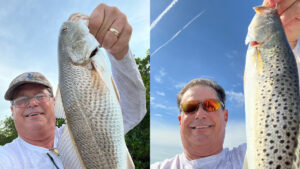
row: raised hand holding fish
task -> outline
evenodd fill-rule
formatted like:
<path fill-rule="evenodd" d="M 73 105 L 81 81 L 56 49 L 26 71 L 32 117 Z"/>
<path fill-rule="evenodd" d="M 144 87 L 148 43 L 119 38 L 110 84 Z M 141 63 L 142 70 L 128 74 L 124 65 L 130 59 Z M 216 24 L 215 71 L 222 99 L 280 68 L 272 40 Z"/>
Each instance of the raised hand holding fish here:
<path fill-rule="evenodd" d="M 93 34 L 101 45 L 118 60 L 122 59 L 129 50 L 129 41 L 132 33 L 132 29 L 129 23 L 128 23 L 126 15 L 121 12 L 118 8 L 114 7 L 110 7 L 104 4 L 100 4 L 92 13 L 90 17 L 90 23 L 89 25 L 90 33 Z"/>
<path fill-rule="evenodd" d="M 264 0 L 263 5 L 264 6 L 273 7 L 277 6 L 277 13 L 279 14 L 283 28 L 284 28 L 287 38 L 292 49 L 294 49 L 297 43 L 300 36 L 300 1 L 298 0 Z"/>

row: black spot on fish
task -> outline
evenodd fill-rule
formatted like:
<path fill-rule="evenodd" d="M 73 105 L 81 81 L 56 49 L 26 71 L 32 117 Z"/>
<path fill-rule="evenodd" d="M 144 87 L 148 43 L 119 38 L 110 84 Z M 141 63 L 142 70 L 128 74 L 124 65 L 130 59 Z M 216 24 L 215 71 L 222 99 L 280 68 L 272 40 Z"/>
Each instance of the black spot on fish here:
<path fill-rule="evenodd" d="M 290 165 L 290 162 L 286 161 L 285 163 L 286 165 Z"/>
<path fill-rule="evenodd" d="M 275 148 L 274 153 L 277 153 L 278 151 L 278 149 L 276 149 Z"/>
<path fill-rule="evenodd" d="M 284 140 L 280 140 L 280 143 L 284 143 Z"/>
<path fill-rule="evenodd" d="M 281 169 L 281 167 L 282 166 L 278 165 L 277 164 L 276 169 Z"/>
<path fill-rule="evenodd" d="M 273 144 L 274 142 L 274 140 L 270 140 L 270 143 Z"/>
<path fill-rule="evenodd" d="M 278 158 L 278 160 L 282 160 L 282 156 L 278 156 L 277 160 Z"/>
<path fill-rule="evenodd" d="M 283 125 L 283 129 L 286 129 L 287 127 L 287 125 Z"/>
<path fill-rule="evenodd" d="M 283 136 L 280 135 L 278 135 L 277 138 L 279 139 Z"/>
<path fill-rule="evenodd" d="M 283 119 L 286 120 L 288 118 L 285 116 L 283 116 Z"/>
<path fill-rule="evenodd" d="M 284 148 L 289 149 L 291 147 L 288 145 Z"/>
<path fill-rule="evenodd" d="M 272 165 L 273 163 L 273 161 L 269 161 L 269 164 Z"/>

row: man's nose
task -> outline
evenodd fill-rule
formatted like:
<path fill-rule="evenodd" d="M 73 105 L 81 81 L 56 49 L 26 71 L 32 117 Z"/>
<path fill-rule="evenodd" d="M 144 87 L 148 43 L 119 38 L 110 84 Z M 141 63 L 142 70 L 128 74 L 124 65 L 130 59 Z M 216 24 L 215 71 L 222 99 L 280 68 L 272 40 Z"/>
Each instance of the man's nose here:
<path fill-rule="evenodd" d="M 32 99 L 31 97 L 28 101 L 28 103 L 27 107 L 34 107 L 38 105 L 38 104 L 37 100 L 33 97 Z"/>
<path fill-rule="evenodd" d="M 199 105 L 199 107 L 197 111 L 195 113 L 195 118 L 198 119 L 205 119 L 207 117 L 208 113 L 208 112 L 203 109 L 202 105 Z"/>

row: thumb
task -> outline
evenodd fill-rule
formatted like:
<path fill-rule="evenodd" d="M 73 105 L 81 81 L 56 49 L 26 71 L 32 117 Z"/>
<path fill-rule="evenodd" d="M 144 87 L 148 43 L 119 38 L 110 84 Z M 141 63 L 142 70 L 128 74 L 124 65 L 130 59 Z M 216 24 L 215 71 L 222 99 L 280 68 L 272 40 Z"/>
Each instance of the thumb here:
<path fill-rule="evenodd" d="M 263 6 L 270 7 L 271 8 L 275 8 L 276 4 L 277 2 L 278 4 L 278 0 L 264 0 L 263 2 Z"/>

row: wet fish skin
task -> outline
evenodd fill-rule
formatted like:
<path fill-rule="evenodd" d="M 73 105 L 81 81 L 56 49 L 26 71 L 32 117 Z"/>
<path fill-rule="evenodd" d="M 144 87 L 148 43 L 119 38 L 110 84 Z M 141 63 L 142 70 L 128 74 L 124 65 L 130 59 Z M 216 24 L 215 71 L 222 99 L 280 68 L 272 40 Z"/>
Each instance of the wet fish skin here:
<path fill-rule="evenodd" d="M 247 53 L 244 80 L 246 120 L 247 140 L 247 159 L 248 166 L 243 166 L 251 169 L 260 169 L 279 168 L 283 169 L 294 168 L 300 168 L 299 161 L 299 133 L 299 119 L 300 107 L 298 73 L 295 58 L 286 37 L 276 10 L 266 7 L 256 8 L 256 14 L 250 24 L 246 40 L 246 44 L 250 42 Z"/>
<path fill-rule="evenodd" d="M 59 57 L 59 85 L 64 109 L 67 120 L 67 126 L 70 130 L 70 134 L 72 138 L 80 158 L 83 168 L 94 169 L 106 169 L 110 168 L 117 169 L 121 169 L 126 168 L 126 155 L 127 151 L 124 136 L 123 121 L 120 106 L 116 94 L 100 74 L 96 71 L 93 58 L 98 56 L 99 52 L 96 52 L 96 56 L 91 57 L 91 54 L 97 50 L 99 45 L 95 38 L 90 34 L 88 28 L 83 24 L 79 22 L 65 22 L 62 27 L 60 32 L 58 49 Z"/>

